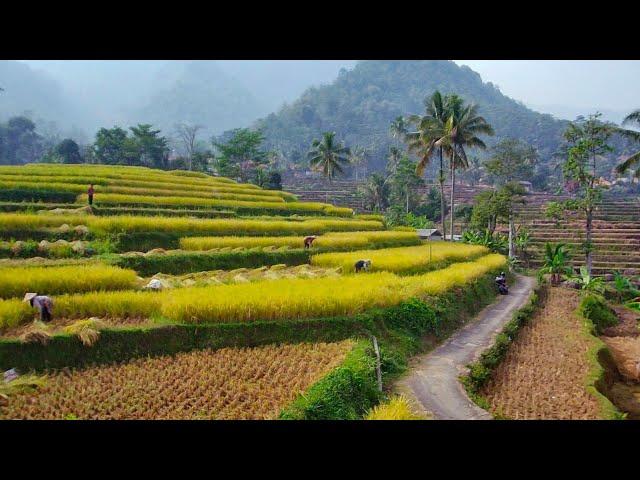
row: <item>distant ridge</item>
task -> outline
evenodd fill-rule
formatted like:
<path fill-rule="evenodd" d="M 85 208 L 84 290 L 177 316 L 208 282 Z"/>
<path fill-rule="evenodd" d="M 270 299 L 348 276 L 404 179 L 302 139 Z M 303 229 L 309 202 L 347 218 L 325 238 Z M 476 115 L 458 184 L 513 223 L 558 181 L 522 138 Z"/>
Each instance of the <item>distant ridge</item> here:
<path fill-rule="evenodd" d="M 293 158 L 301 158 L 313 139 L 324 131 L 335 131 L 350 145 L 358 144 L 369 147 L 372 153 L 369 167 L 382 170 L 385 155 L 393 141 L 389 134 L 389 124 L 397 116 L 412 113 L 423 113 L 423 99 L 437 89 L 444 93 L 455 92 L 480 105 L 482 114 L 495 127 L 496 135 L 487 143 L 493 143 L 503 137 L 514 137 L 523 139 L 537 147 L 543 159 L 550 157 L 561 141 L 561 136 L 567 122 L 533 111 L 521 103 L 504 95 L 492 84 L 483 82 L 480 75 L 466 66 L 459 66 L 451 61 L 361 61 L 352 70 L 344 70 L 331 85 L 309 88 L 299 99 L 257 122 L 256 126 L 263 129 L 270 146 L 282 149 Z"/>

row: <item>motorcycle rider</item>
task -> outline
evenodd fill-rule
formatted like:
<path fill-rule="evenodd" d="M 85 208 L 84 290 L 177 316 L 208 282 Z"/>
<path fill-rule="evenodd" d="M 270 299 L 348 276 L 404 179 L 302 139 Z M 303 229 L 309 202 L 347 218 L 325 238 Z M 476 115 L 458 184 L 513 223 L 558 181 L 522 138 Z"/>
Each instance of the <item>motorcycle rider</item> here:
<path fill-rule="evenodd" d="M 495 282 L 501 294 L 507 294 L 508 292 L 508 288 L 506 282 L 506 276 L 505 272 L 501 272 L 500 275 L 495 278 Z"/>

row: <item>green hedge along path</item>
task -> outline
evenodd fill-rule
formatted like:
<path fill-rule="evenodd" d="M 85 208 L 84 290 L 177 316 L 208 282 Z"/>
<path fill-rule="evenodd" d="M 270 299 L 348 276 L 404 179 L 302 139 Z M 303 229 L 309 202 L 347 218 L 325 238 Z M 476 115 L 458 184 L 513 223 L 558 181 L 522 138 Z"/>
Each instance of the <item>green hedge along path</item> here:
<path fill-rule="evenodd" d="M 444 343 L 432 351 L 417 358 L 417 364 L 397 384 L 398 390 L 416 400 L 417 403 L 439 420 L 472 420 L 493 419 L 490 414 L 476 405 L 468 396 L 458 378 L 465 370 L 467 365 L 477 359 L 479 355 L 493 343 L 494 338 L 511 319 L 514 313 L 527 303 L 535 284 L 534 278 L 517 275 L 515 283 L 507 296 L 500 296 L 498 300 L 481 311 L 476 318 L 454 334 Z"/>

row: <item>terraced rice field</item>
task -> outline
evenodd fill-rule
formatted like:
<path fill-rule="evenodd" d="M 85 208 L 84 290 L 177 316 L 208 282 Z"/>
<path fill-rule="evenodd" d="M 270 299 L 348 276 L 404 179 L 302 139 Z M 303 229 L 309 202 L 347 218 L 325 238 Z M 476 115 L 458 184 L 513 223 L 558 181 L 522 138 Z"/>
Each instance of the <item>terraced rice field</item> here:
<path fill-rule="evenodd" d="M 0 419 L 119 419 L 161 420 L 222 419 L 272 419 L 277 417 L 281 409 L 334 368 L 339 365 L 354 344 L 347 340 L 337 343 L 311 343 L 238 349 L 224 348 L 216 351 L 204 350 L 154 358 L 142 358 L 118 365 L 108 365 L 81 370 L 61 371 L 50 374 L 46 380 L 46 387 L 34 394 L 23 394 L 11 399 L 8 405 L 0 406 Z"/>
<path fill-rule="evenodd" d="M 574 313 L 580 300 L 577 292 L 561 288 L 550 288 L 543 306 L 520 331 L 501 364 L 496 368 L 491 378 L 480 393 L 489 401 L 491 413 L 511 419 L 577 419 L 584 420 L 600 418 L 600 410 L 597 400 L 585 390 L 586 376 L 590 369 L 587 352 L 593 347 L 595 341 L 584 333 L 583 321 Z"/>
<path fill-rule="evenodd" d="M 363 355 L 362 363 L 371 358 L 354 347 L 371 309 L 393 307 L 408 300 L 427 309 L 436 298 L 484 278 L 505 265 L 505 258 L 478 246 L 439 244 L 424 246 L 414 231 L 387 230 L 380 215 L 354 215 L 354 211 L 322 202 L 302 202 L 294 195 L 197 173 L 92 165 L 30 165 L 22 167 L 0 167 L 0 354 L 0 365 L 5 371 L 18 364 L 45 376 L 47 385 L 32 392 L 0 394 L 0 418 L 65 419 L 251 419 L 274 418 L 298 396 L 338 367 L 343 368 L 346 354 Z M 54 302 L 52 323 L 34 321 L 37 311 L 21 299 L 27 291 L 50 295 Z M 374 260 L 374 271 L 365 275 L 351 275 L 354 261 L 366 257 Z M 394 402 L 380 416 L 408 417 L 403 404 Z M 87 206 L 84 193 L 89 183 L 95 184 L 94 206 Z M 310 251 L 302 249 L 304 236 L 318 235 Z M 324 344 L 320 339 L 349 337 L 354 339 Z M 145 287 L 152 278 L 160 283 L 158 292 Z M 230 345 L 270 345 L 256 348 L 224 348 Z M 342 252 L 333 257 L 312 254 Z M 365 410 L 347 416 L 363 418 Z M 321 326 L 323 337 L 312 337 Z"/>
<path fill-rule="evenodd" d="M 490 254 L 471 262 L 460 262 L 443 269 L 415 276 L 401 277 L 389 272 L 372 273 L 363 278 L 353 275 L 337 277 L 281 279 L 265 282 L 185 288 L 160 292 L 122 291 L 62 295 L 56 299 L 55 312 L 58 317 L 68 319 L 80 319 L 92 317 L 115 319 L 139 318 L 144 319 L 160 316 L 173 321 L 195 323 L 251 322 L 262 320 L 287 321 L 303 318 L 319 318 L 329 316 L 350 315 L 373 308 L 390 306 L 413 297 L 423 297 L 440 294 L 474 280 L 505 265 L 505 257 L 495 254 Z M 0 301 L 0 329 L 14 327 L 27 322 L 32 318 L 33 313 L 25 303 L 16 299 Z"/>
<path fill-rule="evenodd" d="M 396 248 L 373 250 L 362 250 L 354 252 L 317 254 L 312 257 L 311 263 L 318 266 L 329 267 L 341 267 L 344 272 L 354 272 L 356 261 L 366 259 L 371 260 L 370 272 L 389 271 L 406 274 L 423 272 L 432 268 L 436 268 L 446 262 L 452 262 L 470 259 L 488 253 L 488 249 L 482 246 L 461 244 L 454 244 L 447 242 L 428 242 L 423 246 Z"/>
<path fill-rule="evenodd" d="M 629 275 L 640 274 L 640 204 L 636 198 L 625 201 L 610 199 L 605 199 L 595 212 L 593 243 L 594 247 L 594 273 L 599 275 L 617 270 L 624 271 Z M 576 268 L 584 264 L 583 244 L 585 240 L 584 219 L 577 215 L 568 215 L 558 221 L 545 218 L 544 209 L 547 201 L 534 198 L 526 205 L 520 208 L 519 219 L 530 231 L 532 239 L 530 250 L 533 258 L 530 264 L 534 267 L 540 266 L 545 242 L 557 243 L 562 242 L 568 244 L 573 249 L 573 264 Z"/>

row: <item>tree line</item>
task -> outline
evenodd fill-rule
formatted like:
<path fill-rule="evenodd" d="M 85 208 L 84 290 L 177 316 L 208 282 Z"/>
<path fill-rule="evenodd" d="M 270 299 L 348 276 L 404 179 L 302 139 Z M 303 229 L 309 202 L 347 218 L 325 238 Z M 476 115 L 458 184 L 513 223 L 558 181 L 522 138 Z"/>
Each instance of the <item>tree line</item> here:
<path fill-rule="evenodd" d="M 184 123 L 176 125 L 173 137 L 168 137 L 150 124 L 138 124 L 126 130 L 118 126 L 98 130 L 92 143 L 82 146 L 70 138 L 56 140 L 38 133 L 35 122 L 25 116 L 15 116 L 0 125 L 0 165 L 17 165 L 36 162 L 70 164 L 88 163 L 93 164 L 144 166 L 161 169 L 179 169 L 206 172 L 238 179 L 243 182 L 251 182 L 266 188 L 281 189 L 281 159 L 277 153 L 263 149 L 264 137 L 260 131 L 243 128 L 233 130 L 220 137 L 213 137 L 208 143 L 197 136 L 203 127 Z"/>

